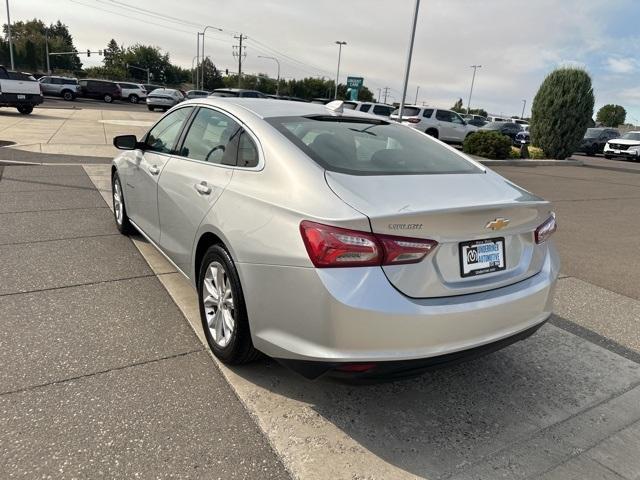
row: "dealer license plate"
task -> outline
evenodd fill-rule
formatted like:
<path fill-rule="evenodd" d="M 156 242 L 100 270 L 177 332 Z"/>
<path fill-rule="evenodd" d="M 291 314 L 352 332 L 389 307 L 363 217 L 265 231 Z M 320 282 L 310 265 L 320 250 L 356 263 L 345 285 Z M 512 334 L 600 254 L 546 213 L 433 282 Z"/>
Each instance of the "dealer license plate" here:
<path fill-rule="evenodd" d="M 503 237 L 490 239 L 463 242 L 459 244 L 460 262 L 461 277 L 467 277 L 480 275 L 502 270 L 506 269 L 505 260 L 505 241 Z"/>

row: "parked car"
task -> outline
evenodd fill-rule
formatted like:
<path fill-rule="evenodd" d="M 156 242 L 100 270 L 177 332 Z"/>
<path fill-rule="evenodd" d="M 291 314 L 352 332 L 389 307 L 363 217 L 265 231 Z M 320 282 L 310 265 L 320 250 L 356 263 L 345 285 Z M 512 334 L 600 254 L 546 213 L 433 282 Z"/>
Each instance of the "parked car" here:
<path fill-rule="evenodd" d="M 185 95 L 186 99 L 203 98 L 207 98 L 210 94 L 210 92 L 202 90 L 188 90 Z"/>
<path fill-rule="evenodd" d="M 588 128 L 577 151 L 594 156 L 599 153 L 603 153 L 606 143 L 610 140 L 615 139 L 620 137 L 620 133 L 617 129 L 609 128 Z"/>
<path fill-rule="evenodd" d="M 524 143 L 526 144 L 530 144 L 530 133 L 528 129 L 524 129 L 522 130 L 516 134 L 514 146 L 521 146 L 523 142 Z"/>
<path fill-rule="evenodd" d="M 479 128 L 487 124 L 488 122 L 485 120 L 475 118 L 467 120 L 466 118 L 465 120 L 468 124 Z"/>
<path fill-rule="evenodd" d="M 510 121 L 510 119 L 501 117 L 493 116 L 489 116 L 486 118 L 487 122 L 506 122 Z"/>
<path fill-rule="evenodd" d="M 407 125 L 413 128 L 424 132 L 443 141 L 451 143 L 462 143 L 468 135 L 477 130 L 477 127 L 467 124 L 458 113 L 448 110 L 410 105 L 404 107 L 402 120 L 402 124 Z M 393 113 L 390 118 L 397 121 L 399 112 L 397 108 Z"/>
<path fill-rule="evenodd" d="M 140 84 L 124 82 L 117 82 L 121 88 L 121 95 L 123 99 L 128 99 L 130 103 L 138 104 L 140 100 L 145 100 L 148 94 L 144 85 Z"/>
<path fill-rule="evenodd" d="M 496 131 L 510 138 L 510 139 L 514 145 L 519 145 L 516 139 L 516 135 L 523 130 L 520 125 L 512 122 L 490 122 L 485 125 L 478 130 L 481 131 Z"/>
<path fill-rule="evenodd" d="M 116 226 L 123 234 L 139 231 L 173 262 L 197 290 L 203 330 L 211 350 L 223 363 L 244 364 L 263 352 L 312 379 L 332 370 L 336 375 L 370 376 L 407 373 L 493 351 L 531 335 L 550 317 L 560 262 L 551 238 L 557 226 L 550 204 L 464 155 L 415 130 L 343 108 L 341 101 L 325 105 L 211 97 L 182 103 L 165 115 L 140 140 L 131 134 L 114 138 L 114 145 L 123 151 L 112 163 L 113 206 Z"/>
<path fill-rule="evenodd" d="M 234 88 L 219 88 L 221 89 L 216 89 L 209 95 L 215 97 L 236 97 L 259 98 L 267 98 L 267 96 L 260 92 L 255 90 L 251 90 Z"/>
<path fill-rule="evenodd" d="M 271 99 L 280 100 L 284 100 L 302 102 L 308 102 L 308 100 L 299 97 L 289 96 L 278 95 L 268 94 L 267 97 Z"/>
<path fill-rule="evenodd" d="M 395 110 L 395 107 L 386 104 L 371 102 L 361 102 L 359 101 L 354 103 L 356 103 L 355 110 L 371 114 L 380 117 L 388 119 Z"/>
<path fill-rule="evenodd" d="M 147 93 L 147 95 L 153 91 L 154 90 L 160 88 L 165 88 L 162 86 L 151 84 L 142 84 L 142 85 L 145 89 Z"/>
<path fill-rule="evenodd" d="M 530 124 L 527 121 L 519 118 L 512 118 L 508 120 L 511 121 L 513 123 L 523 126 L 527 126 Z"/>
<path fill-rule="evenodd" d="M 184 96 L 179 90 L 166 88 L 158 88 L 153 91 L 147 96 L 146 101 L 149 111 L 153 111 L 157 109 L 164 111 L 166 111 L 184 100 Z"/>
<path fill-rule="evenodd" d="M 101 99 L 107 103 L 112 103 L 114 100 L 122 99 L 122 91 L 119 85 L 112 81 L 96 79 L 81 79 L 79 82 L 79 96 L 86 98 Z"/>
<path fill-rule="evenodd" d="M 606 143 L 603 151 L 605 158 L 610 159 L 619 157 L 620 158 L 625 158 L 635 160 L 640 160 L 640 131 L 630 131 L 618 138 L 612 139 Z"/>
<path fill-rule="evenodd" d="M 5 66 L 0 66 L 0 107 L 12 107 L 17 109 L 20 114 L 30 114 L 35 106 L 43 102 L 43 96 L 40 85 L 33 76 L 27 73 L 17 72 L 9 70 Z"/>
<path fill-rule="evenodd" d="M 486 117 L 480 115 L 474 114 L 461 114 L 462 117 L 465 121 L 470 122 L 471 120 L 482 121 L 486 123 L 487 123 L 487 121 Z"/>
<path fill-rule="evenodd" d="M 63 98 L 64 100 L 69 101 L 75 100 L 79 92 L 79 84 L 76 78 L 57 76 L 42 76 L 39 80 L 42 92 L 44 95 L 59 96 Z"/>

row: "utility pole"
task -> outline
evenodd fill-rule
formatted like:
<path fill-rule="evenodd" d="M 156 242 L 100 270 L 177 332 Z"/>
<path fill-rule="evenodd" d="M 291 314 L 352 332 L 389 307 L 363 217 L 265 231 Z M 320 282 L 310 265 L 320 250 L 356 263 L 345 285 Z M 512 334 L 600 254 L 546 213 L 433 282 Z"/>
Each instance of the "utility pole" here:
<path fill-rule="evenodd" d="M 522 100 L 523 104 L 522 113 L 520 118 L 523 119 L 524 119 L 525 110 L 526 104 L 526 99 L 524 99 Z"/>
<path fill-rule="evenodd" d="M 347 42 L 343 41 L 336 41 L 335 43 L 340 46 L 339 47 L 339 52 L 337 70 L 334 95 L 334 100 L 337 99 L 337 95 L 339 78 L 340 67 L 341 57 L 341 50 L 343 45 L 347 45 Z"/>
<path fill-rule="evenodd" d="M 238 88 L 241 88 L 242 63 L 242 62 L 246 55 L 246 46 L 243 47 L 243 40 L 248 38 L 242 34 L 238 36 L 234 36 L 234 38 L 239 40 L 239 45 L 234 47 L 234 49 L 237 48 L 237 52 L 234 51 L 234 57 L 237 53 L 238 61 Z"/>
<path fill-rule="evenodd" d="M 381 93 L 381 88 L 376 89 L 378 90 L 378 93 L 377 102 L 380 103 Z"/>
<path fill-rule="evenodd" d="M 467 114 L 471 113 L 470 112 L 470 104 L 472 96 L 474 85 L 475 78 L 477 69 L 482 67 L 482 65 L 472 65 L 471 68 L 473 68 L 473 74 L 472 79 L 470 92 L 468 102 L 467 110 Z"/>
<path fill-rule="evenodd" d="M 49 53 L 48 36 L 48 29 L 45 29 L 45 46 L 46 60 L 46 64 L 47 74 L 51 76 L 50 61 Z"/>
<path fill-rule="evenodd" d="M 402 95 L 400 101 L 399 109 L 398 114 L 398 120 L 402 123 L 402 119 L 410 72 L 410 71 L 413 48 L 414 44 L 415 34 L 420 3 L 420 0 L 415 0 L 415 6 L 410 37 L 409 48 L 407 55 L 403 86 Z"/>
<path fill-rule="evenodd" d="M 201 32 L 197 32 L 197 53 L 196 58 L 195 79 L 195 84 L 194 88 L 198 90 L 199 84 L 199 79 L 200 57 L 200 40 Z"/>
<path fill-rule="evenodd" d="M 275 61 L 277 64 L 277 81 L 276 92 L 276 96 L 279 96 L 279 92 L 280 74 L 280 64 L 278 59 L 274 57 L 266 56 L 258 56 L 258 58 L 270 59 Z"/>
<path fill-rule="evenodd" d="M 415 105 L 419 104 L 418 103 L 418 98 L 419 88 L 421 87 L 417 86 L 416 91 L 414 106 Z"/>
<path fill-rule="evenodd" d="M 6 0 L 7 19 L 7 23 L 8 39 L 10 55 L 11 69 L 15 70 L 14 58 L 12 40 L 11 26 L 10 13 L 9 4 L 9 0 Z"/>
<path fill-rule="evenodd" d="M 386 104 L 387 104 L 387 98 L 390 88 L 391 87 L 384 87 L 383 90 L 384 99 L 383 103 Z"/>

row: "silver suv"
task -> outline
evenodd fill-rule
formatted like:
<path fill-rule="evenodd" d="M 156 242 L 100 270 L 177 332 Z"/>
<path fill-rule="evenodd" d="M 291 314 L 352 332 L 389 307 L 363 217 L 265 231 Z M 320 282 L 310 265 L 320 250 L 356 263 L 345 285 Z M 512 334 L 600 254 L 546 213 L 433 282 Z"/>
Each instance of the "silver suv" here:
<path fill-rule="evenodd" d="M 452 143 L 463 143 L 466 137 L 478 129 L 477 127 L 469 124 L 457 113 L 450 110 L 410 105 L 404 107 L 402 119 L 402 124 L 406 125 L 426 133 L 445 142 Z M 398 121 L 398 109 L 396 109 L 390 118 L 394 120 Z"/>
<path fill-rule="evenodd" d="M 78 80 L 75 78 L 55 76 L 44 76 L 39 79 L 43 95 L 61 96 L 65 100 L 70 101 L 75 100 L 79 90 Z"/>

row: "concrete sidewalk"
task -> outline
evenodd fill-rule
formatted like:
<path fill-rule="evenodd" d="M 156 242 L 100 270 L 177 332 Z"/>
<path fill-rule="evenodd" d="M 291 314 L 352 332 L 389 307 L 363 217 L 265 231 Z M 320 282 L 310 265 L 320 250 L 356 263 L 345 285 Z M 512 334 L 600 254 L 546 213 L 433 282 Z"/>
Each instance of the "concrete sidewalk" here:
<path fill-rule="evenodd" d="M 0 166 L 0 366 L 0 448 L 0 479 L 13 478 L 289 478 L 282 465 L 161 284 L 132 243 L 117 232 L 109 209 L 81 167 Z"/>

